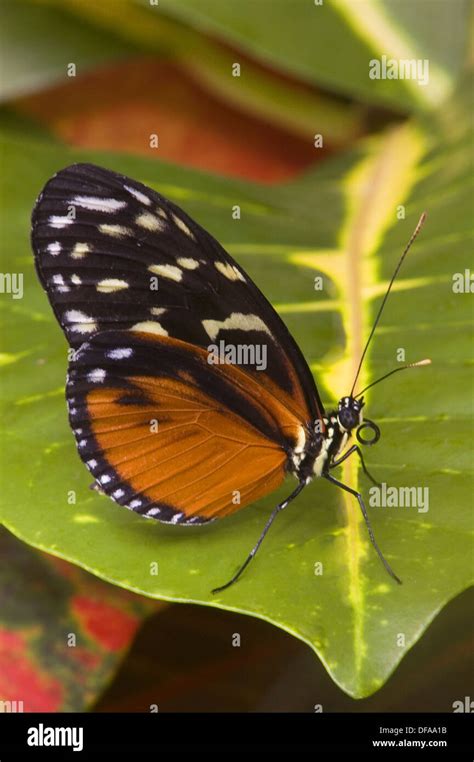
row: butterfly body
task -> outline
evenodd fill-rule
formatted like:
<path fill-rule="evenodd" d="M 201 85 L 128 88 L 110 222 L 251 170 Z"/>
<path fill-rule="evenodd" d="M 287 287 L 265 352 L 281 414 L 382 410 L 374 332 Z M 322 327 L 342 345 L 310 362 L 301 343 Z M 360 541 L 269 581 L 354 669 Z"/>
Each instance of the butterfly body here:
<path fill-rule="evenodd" d="M 302 441 L 289 454 L 288 469 L 298 480 L 308 483 L 315 477 L 320 477 L 332 467 L 338 456 L 342 454 L 352 434 L 354 428 L 359 428 L 363 423 L 362 410 L 364 403 L 351 397 L 343 397 L 339 403 L 338 408 L 325 413 L 321 422 L 318 418 L 302 430 Z"/>
<path fill-rule="evenodd" d="M 275 490 L 291 474 L 299 485 L 273 512 L 254 550 L 232 581 L 239 576 L 259 546 L 276 513 L 287 505 L 315 477 L 324 477 L 360 498 L 359 494 L 334 479 L 328 472 L 356 450 L 366 473 L 362 455 L 356 445 L 343 452 L 353 430 L 375 425 L 362 422 L 363 401 L 352 396 L 342 398 L 336 410 L 326 413 L 306 360 L 285 325 L 255 284 L 220 244 L 185 212 L 156 191 L 129 178 L 91 164 L 75 164 L 60 171 L 44 186 L 32 214 L 32 243 L 37 273 L 72 351 L 66 388 L 69 417 L 80 457 L 94 477 L 96 490 L 142 516 L 177 525 L 201 524 L 231 514 Z M 231 350 L 221 362 L 215 346 Z"/>

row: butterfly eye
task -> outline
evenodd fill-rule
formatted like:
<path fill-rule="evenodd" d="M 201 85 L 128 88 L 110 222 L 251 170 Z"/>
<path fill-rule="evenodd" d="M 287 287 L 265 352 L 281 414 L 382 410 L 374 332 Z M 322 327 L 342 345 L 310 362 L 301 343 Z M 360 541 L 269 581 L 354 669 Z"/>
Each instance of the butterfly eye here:
<path fill-rule="evenodd" d="M 339 420 L 342 427 L 347 430 L 351 430 L 358 424 L 359 420 L 359 412 L 352 408 L 343 408 L 339 410 L 338 416 Z"/>
<path fill-rule="evenodd" d="M 380 436 L 380 430 L 378 426 L 373 422 L 367 419 L 366 419 L 362 425 L 357 429 L 356 435 L 358 440 L 361 444 L 370 446 L 375 444 L 379 440 Z M 365 429 L 369 429 L 373 432 L 374 436 L 368 439 L 361 436 L 361 432 Z"/>

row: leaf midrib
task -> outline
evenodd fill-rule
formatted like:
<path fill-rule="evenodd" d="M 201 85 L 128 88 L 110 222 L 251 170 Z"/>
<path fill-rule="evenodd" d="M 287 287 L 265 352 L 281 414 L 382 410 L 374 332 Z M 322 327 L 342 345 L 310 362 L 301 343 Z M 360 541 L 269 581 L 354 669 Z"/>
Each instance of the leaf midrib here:
<path fill-rule="evenodd" d="M 375 144 L 372 154 L 356 168 L 348 183 L 348 213 L 342 240 L 346 262 L 346 281 L 348 308 L 342 310 L 343 323 L 347 339 L 348 355 L 344 364 L 343 387 L 349 392 L 362 354 L 371 319 L 370 306 L 365 300 L 362 285 L 373 287 L 379 280 L 374 256 L 387 229 L 392 226 L 394 219 L 390 214 L 397 204 L 401 204 L 409 194 L 413 183 L 414 169 L 420 153 L 416 134 L 411 134 L 410 126 L 403 126 L 391 130 Z M 348 598 L 352 611 L 354 664 L 356 675 L 356 682 L 360 683 L 366 651 L 365 632 L 366 609 L 364 576 L 362 567 L 365 556 L 375 552 L 368 544 L 366 528 L 356 500 L 352 495 L 344 492 L 342 498 L 346 527 L 345 533 L 349 575 Z M 359 461 L 353 456 L 343 466 L 342 482 L 352 485 L 358 485 Z M 367 385 L 367 362 L 365 362 L 359 377 L 359 384 Z M 396 160 L 408 141 L 411 151 L 407 150 L 403 160 Z M 379 202 L 386 197 L 387 205 Z"/>

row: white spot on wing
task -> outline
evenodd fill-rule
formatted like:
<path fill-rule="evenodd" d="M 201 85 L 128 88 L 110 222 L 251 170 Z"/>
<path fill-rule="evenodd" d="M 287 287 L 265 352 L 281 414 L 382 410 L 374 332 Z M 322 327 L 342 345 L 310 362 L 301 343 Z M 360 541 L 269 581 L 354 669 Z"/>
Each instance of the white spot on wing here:
<path fill-rule="evenodd" d="M 159 322 L 153 321 L 142 321 L 132 326 L 130 330 L 156 334 L 166 336 L 169 335 L 165 328 L 162 327 Z"/>
<path fill-rule="evenodd" d="M 73 224 L 75 220 L 67 216 L 56 215 L 52 215 L 49 219 L 50 226 L 54 228 L 61 229 L 69 225 Z"/>
<path fill-rule="evenodd" d="M 233 313 L 223 321 L 212 320 L 210 319 L 202 321 L 203 327 L 211 339 L 215 339 L 221 330 L 237 329 L 244 331 L 261 331 L 266 333 L 271 336 L 271 332 L 261 318 L 253 314 Z"/>
<path fill-rule="evenodd" d="M 300 426 L 298 431 L 298 435 L 297 440 L 294 451 L 296 453 L 303 453 L 306 441 L 306 433 L 304 427 Z"/>
<path fill-rule="evenodd" d="M 199 261 L 192 258 L 181 257 L 177 259 L 177 264 L 181 267 L 185 269 L 193 270 L 199 267 Z"/>
<path fill-rule="evenodd" d="M 106 376 L 106 370 L 98 368 L 93 370 L 88 373 L 87 377 L 90 382 L 96 383 L 100 383 L 104 381 Z"/>
<path fill-rule="evenodd" d="M 110 359 L 125 359 L 131 357 L 133 354 L 133 348 L 124 347 L 122 348 L 116 348 L 111 350 L 107 352 L 107 357 Z"/>
<path fill-rule="evenodd" d="M 63 276 L 60 274 L 54 274 L 52 277 L 53 283 L 57 286 L 57 290 L 60 292 L 67 292 L 70 290 L 68 286 L 65 285 Z"/>
<path fill-rule="evenodd" d="M 111 224 L 100 224 L 99 227 L 99 231 L 107 235 L 120 238 L 126 236 L 133 236 L 133 231 L 128 228 L 124 226 Z"/>
<path fill-rule="evenodd" d="M 150 312 L 153 315 L 158 317 L 162 315 L 166 312 L 166 308 L 151 307 Z"/>
<path fill-rule="evenodd" d="M 75 259 L 80 259 L 86 256 L 91 250 L 91 249 L 87 243 L 77 243 L 74 247 L 71 252 L 71 257 Z"/>
<path fill-rule="evenodd" d="M 149 271 L 153 273 L 177 282 L 180 282 L 182 279 L 182 270 L 176 266 L 170 265 L 152 265 L 148 267 Z"/>
<path fill-rule="evenodd" d="M 173 214 L 172 213 L 172 218 L 178 228 L 179 228 L 188 236 L 194 240 L 195 240 L 195 236 L 184 221 L 180 219 L 177 215 Z"/>
<path fill-rule="evenodd" d="M 98 282 L 96 286 L 96 290 L 102 293 L 110 293 L 114 292 L 128 288 L 129 284 L 125 281 L 120 279 L 110 278 Z"/>
<path fill-rule="evenodd" d="M 140 202 L 148 206 L 150 206 L 152 202 L 146 195 L 134 188 L 126 185 L 122 186 L 136 199 Z"/>
<path fill-rule="evenodd" d="M 292 461 L 295 468 L 299 468 L 303 459 L 304 455 L 304 451 L 306 440 L 306 435 L 304 427 L 300 425 L 298 432 L 296 441 L 294 449 L 292 453 Z"/>
<path fill-rule="evenodd" d="M 154 215 L 149 212 L 144 212 L 136 217 L 135 221 L 137 225 L 146 229 L 150 231 L 160 231 L 165 229 L 165 223 L 160 219 Z"/>
<path fill-rule="evenodd" d="M 56 241 L 49 244 L 48 243 L 47 249 L 48 253 L 54 256 L 56 256 L 61 252 L 61 248 L 62 248 L 60 243 Z"/>
<path fill-rule="evenodd" d="M 73 274 L 71 277 L 71 282 L 76 285 L 81 285 L 82 282 L 80 276 L 76 275 L 78 274 Z"/>
<path fill-rule="evenodd" d="M 96 322 L 93 318 L 78 310 L 69 310 L 64 313 L 64 321 L 67 323 L 70 330 L 79 333 L 88 333 L 95 332 L 97 328 Z"/>
<path fill-rule="evenodd" d="M 237 268 L 237 267 L 229 263 L 228 263 L 218 261 L 214 263 L 217 270 L 227 278 L 232 281 L 240 280 L 245 282 L 245 279 L 241 272 Z"/>
<path fill-rule="evenodd" d="M 175 524 L 179 523 L 180 519 L 184 516 L 184 513 L 181 512 L 174 515 L 173 515 L 170 521 L 170 523 Z"/>
<path fill-rule="evenodd" d="M 127 206 L 126 202 L 111 198 L 90 197 L 84 196 L 76 196 L 70 203 L 92 211 L 96 211 L 108 213 L 113 213 Z"/>

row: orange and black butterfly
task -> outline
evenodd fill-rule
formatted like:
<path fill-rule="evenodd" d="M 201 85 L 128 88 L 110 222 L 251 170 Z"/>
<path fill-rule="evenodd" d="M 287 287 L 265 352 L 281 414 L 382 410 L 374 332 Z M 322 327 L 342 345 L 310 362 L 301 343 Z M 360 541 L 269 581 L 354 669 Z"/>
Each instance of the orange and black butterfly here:
<path fill-rule="evenodd" d="M 326 412 L 306 361 L 281 319 L 251 279 L 210 234 L 161 194 L 129 178 L 90 164 L 75 164 L 60 171 L 44 186 L 32 215 L 32 240 L 38 275 L 73 352 L 66 387 L 69 418 L 80 456 L 94 477 L 96 489 L 142 516 L 173 524 L 198 525 L 233 513 L 276 489 L 289 475 L 298 481 L 288 498 L 275 508 L 246 561 L 222 589 L 235 582 L 255 554 L 275 516 L 289 504 L 314 477 L 323 477 L 357 497 L 374 545 L 388 572 L 397 579 L 374 540 L 361 494 L 334 478 L 330 471 L 355 452 L 370 479 L 357 443 L 344 450 L 355 428 L 360 444 L 372 444 L 379 438 L 378 426 L 364 418 L 362 393 L 342 397 L 336 410 Z M 421 224 L 421 220 L 395 272 L 370 336 L 370 341 L 398 269 Z M 365 427 L 372 431 L 371 439 L 361 437 Z"/>

